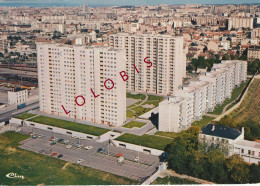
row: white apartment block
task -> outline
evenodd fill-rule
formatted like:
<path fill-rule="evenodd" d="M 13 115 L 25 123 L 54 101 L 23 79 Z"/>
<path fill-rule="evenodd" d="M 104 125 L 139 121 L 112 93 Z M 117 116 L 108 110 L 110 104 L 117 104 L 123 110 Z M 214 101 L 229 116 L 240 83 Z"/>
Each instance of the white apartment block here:
<path fill-rule="evenodd" d="M 160 124 L 158 127 L 159 132 L 160 131 L 171 132 L 179 132 L 186 129 L 190 127 L 193 120 L 193 102 L 192 98 L 180 97 L 173 97 L 167 99 L 169 100 L 165 100 L 160 103 L 159 110 L 160 116 L 159 114 Z"/>
<path fill-rule="evenodd" d="M 126 86 L 120 75 L 120 72 L 125 70 L 125 64 L 126 62 L 124 50 L 117 50 L 106 47 L 88 47 L 81 45 L 63 45 L 52 43 L 37 43 L 37 53 L 40 102 L 40 111 L 50 114 L 60 115 L 81 120 L 84 120 L 99 124 L 104 124 L 112 126 L 121 126 L 126 119 Z M 65 110 L 70 113 L 66 114 L 62 107 L 63 104 Z M 114 83 L 114 88 L 113 86 L 111 80 L 105 81 L 110 78 Z M 105 85 L 109 88 L 113 87 L 112 89 L 107 89 Z M 91 88 L 94 93 L 92 93 Z M 99 97 L 94 97 L 95 95 Z"/>
<path fill-rule="evenodd" d="M 240 28 L 248 28 L 253 29 L 253 22 L 254 18 L 242 17 L 230 17 L 228 20 L 228 30 L 231 30 L 233 28 L 237 29 Z"/>
<path fill-rule="evenodd" d="M 8 91 L 8 104 L 10 105 L 14 104 L 18 105 L 24 103 L 28 100 L 28 91 L 27 89 L 15 88 L 13 89 L 11 90 L 13 91 Z"/>
<path fill-rule="evenodd" d="M 227 61 L 223 61 L 219 64 L 214 64 L 211 72 L 208 72 L 203 75 L 200 75 L 197 80 L 192 81 L 175 92 L 175 97 L 165 100 L 159 104 L 159 123 L 158 127 L 159 131 L 178 132 L 189 127 L 193 121 L 201 119 L 203 115 L 207 112 L 213 111 L 215 106 L 222 104 L 225 99 L 230 99 L 232 94 L 233 89 L 241 84 L 241 82 L 246 82 L 247 66 L 247 61 L 231 60 Z M 192 101 L 189 103 L 185 102 L 185 109 L 180 109 L 184 107 L 184 98 L 188 98 Z"/>
<path fill-rule="evenodd" d="M 206 103 L 207 105 L 207 96 L 208 84 L 207 82 L 198 80 L 199 81 L 191 81 L 189 85 L 181 87 L 183 88 L 179 90 L 177 90 L 175 95 L 178 96 L 184 97 L 191 98 L 193 102 L 192 107 L 193 105 L 193 116 L 194 114 L 193 120 L 200 120 L 207 110 Z"/>
<path fill-rule="evenodd" d="M 125 33 L 119 33 L 117 34 L 110 35 L 109 40 L 109 46 L 116 48 L 125 48 L 127 61 L 126 67 L 126 71 L 129 76 L 129 80 L 126 82 L 127 90 L 132 91 L 153 93 L 161 95 L 174 95 L 175 91 L 182 85 L 182 80 L 186 74 L 186 57 L 184 53 L 183 46 L 183 37 L 176 37 L 169 35 L 152 35 L 148 34 L 136 35 Z M 152 61 L 152 65 L 149 69 L 148 67 L 150 64 L 144 62 L 144 58 L 148 57 L 146 61 Z M 136 72 L 134 65 L 135 65 L 140 73 Z"/>

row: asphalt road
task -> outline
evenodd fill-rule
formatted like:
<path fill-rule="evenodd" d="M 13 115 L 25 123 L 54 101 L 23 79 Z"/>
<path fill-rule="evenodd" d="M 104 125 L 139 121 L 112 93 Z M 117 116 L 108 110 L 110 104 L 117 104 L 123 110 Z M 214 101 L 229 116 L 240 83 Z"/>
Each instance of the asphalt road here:
<path fill-rule="evenodd" d="M 18 110 L 16 109 L 13 110 L 0 115 L 0 122 L 6 121 L 9 120 L 10 117 L 24 113 L 31 110 L 39 108 L 39 103 L 37 102 L 26 106 L 25 108 L 19 109 Z"/>
<path fill-rule="evenodd" d="M 109 146 L 107 142 L 100 143 L 89 139 L 81 140 L 73 138 L 68 135 L 59 134 L 48 131 L 37 129 L 30 127 L 22 127 L 21 133 L 27 133 L 32 132 L 38 135 L 41 134 L 45 136 L 42 138 L 34 139 L 30 138 L 22 142 L 20 148 L 39 153 L 40 150 L 50 150 L 58 154 L 56 155 L 63 154 L 62 159 L 69 162 L 76 163 L 80 159 L 84 160 L 80 165 L 89 167 L 107 172 L 121 176 L 126 177 L 133 179 L 142 181 L 151 175 L 155 171 L 159 164 L 159 157 L 153 155 L 126 149 L 121 147 L 116 147 L 111 144 Z M 74 147 L 67 149 L 65 144 L 58 143 L 52 146 L 50 144 L 49 138 L 54 136 L 57 138 L 62 138 L 70 141 L 68 143 L 72 145 L 79 142 L 84 147 L 88 145 L 94 147 L 90 150 L 85 150 L 84 148 L 80 148 Z M 118 163 L 116 155 L 119 153 L 122 153 L 125 159 L 122 163 Z M 98 153 L 97 150 L 99 148 L 105 148 L 105 154 Z M 139 156 L 139 162 L 134 162 L 134 159 Z"/>

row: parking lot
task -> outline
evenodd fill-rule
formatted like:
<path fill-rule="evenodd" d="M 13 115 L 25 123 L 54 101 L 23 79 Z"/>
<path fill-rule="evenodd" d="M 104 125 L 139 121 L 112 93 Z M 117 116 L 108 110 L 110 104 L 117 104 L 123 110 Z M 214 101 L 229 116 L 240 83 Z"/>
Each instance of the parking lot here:
<path fill-rule="evenodd" d="M 37 129 L 30 127 L 22 127 L 20 132 L 25 134 L 32 133 L 34 137 L 28 139 L 21 142 L 20 148 L 50 156 L 55 154 L 54 158 L 58 158 L 57 156 L 61 154 L 64 155 L 60 159 L 70 162 L 79 164 L 85 166 L 111 173 L 122 176 L 141 181 L 151 175 L 155 171 L 159 164 L 159 158 L 153 155 L 126 149 L 120 147 L 116 147 L 111 144 L 109 146 L 108 142 L 99 143 L 89 139 L 80 139 L 74 138 L 68 135 L 59 134 L 48 131 Z M 50 144 L 54 141 L 50 141 L 51 136 L 58 139 L 63 139 L 61 143 L 57 143 L 53 145 Z M 118 163 L 118 158 L 117 156 L 120 152 L 124 158 L 123 162 Z M 103 153 L 97 152 L 101 147 L 105 152 Z M 91 146 L 90 150 L 85 149 L 86 146 Z M 82 148 L 76 147 L 76 144 L 80 144 Z M 34 139 L 32 138 L 40 136 L 38 135 L 42 135 L 42 137 Z M 134 160 L 139 156 L 139 162 Z M 66 148 L 69 144 L 70 148 Z M 68 143 L 64 144 L 65 140 Z"/>

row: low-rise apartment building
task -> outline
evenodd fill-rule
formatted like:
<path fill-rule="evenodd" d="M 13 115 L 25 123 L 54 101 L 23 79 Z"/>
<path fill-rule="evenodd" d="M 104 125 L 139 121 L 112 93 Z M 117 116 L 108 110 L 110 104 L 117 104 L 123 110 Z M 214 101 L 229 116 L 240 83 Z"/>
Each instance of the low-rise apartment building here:
<path fill-rule="evenodd" d="M 17 88 L 13 88 L 12 91 L 8 91 L 8 104 L 10 105 L 15 104 L 17 105 L 25 103 L 28 99 L 28 91 L 27 89 Z"/>
<path fill-rule="evenodd" d="M 255 59 L 260 59 L 260 46 L 249 46 L 248 50 L 247 59 L 251 61 Z"/>
<path fill-rule="evenodd" d="M 184 86 L 175 92 L 175 97 L 165 100 L 159 104 L 159 122 L 158 127 L 159 131 L 178 132 L 189 127 L 193 121 L 200 120 L 205 113 L 213 111 L 216 105 L 220 105 L 227 99 L 231 98 L 233 89 L 241 84 L 241 82 L 246 82 L 247 66 L 247 61 L 231 60 L 226 60 L 228 61 L 223 61 L 219 64 L 214 64 L 211 72 L 207 72 L 201 75 L 195 80 L 191 81 L 188 85 Z M 186 105 L 185 109 L 180 109 L 183 108 L 184 98 L 189 98 L 192 103 Z M 189 111 L 189 114 L 186 113 Z"/>

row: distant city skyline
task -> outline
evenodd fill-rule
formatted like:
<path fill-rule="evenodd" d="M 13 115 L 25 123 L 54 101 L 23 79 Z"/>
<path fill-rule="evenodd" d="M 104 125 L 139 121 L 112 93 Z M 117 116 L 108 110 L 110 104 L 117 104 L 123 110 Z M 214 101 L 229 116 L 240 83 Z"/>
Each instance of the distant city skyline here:
<path fill-rule="evenodd" d="M 58 6 L 77 6 L 81 5 L 86 4 L 93 7 L 100 6 L 124 6 L 128 5 L 132 6 L 141 5 L 150 5 L 167 4 L 171 5 L 178 4 L 255 4 L 260 3 L 255 0 L 238 0 L 234 1 L 220 0 L 217 1 L 213 0 L 159 0 L 161 1 L 155 0 L 108 0 L 110 1 L 104 0 L 97 0 L 99 1 L 91 0 L 77 0 L 73 1 L 67 0 L 59 0 L 54 2 L 51 0 L 47 0 L 43 2 L 39 0 L 18 0 L 20 1 L 14 0 L 4 0 L 0 1 L 0 6 L 26 6 L 37 7 L 37 4 L 39 7 Z"/>

